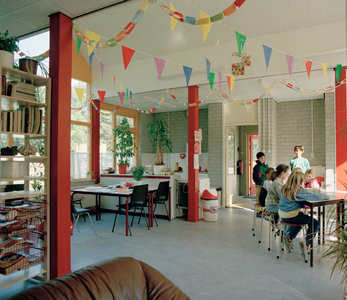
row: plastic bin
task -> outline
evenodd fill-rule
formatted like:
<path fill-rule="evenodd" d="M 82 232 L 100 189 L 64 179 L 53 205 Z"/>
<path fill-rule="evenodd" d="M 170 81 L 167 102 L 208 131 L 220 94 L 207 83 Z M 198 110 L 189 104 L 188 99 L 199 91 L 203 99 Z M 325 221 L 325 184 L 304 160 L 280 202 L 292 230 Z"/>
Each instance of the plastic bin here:
<path fill-rule="evenodd" d="M 206 189 L 202 194 L 201 198 L 203 201 L 203 220 L 206 221 L 217 221 L 218 217 L 218 205 L 219 195 L 216 189 Z"/>

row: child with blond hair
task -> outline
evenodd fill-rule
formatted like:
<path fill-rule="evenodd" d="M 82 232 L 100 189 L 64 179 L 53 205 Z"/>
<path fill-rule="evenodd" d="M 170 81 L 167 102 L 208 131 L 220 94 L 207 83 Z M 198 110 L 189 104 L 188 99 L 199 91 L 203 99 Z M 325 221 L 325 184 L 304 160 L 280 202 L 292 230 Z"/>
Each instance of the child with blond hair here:
<path fill-rule="evenodd" d="M 309 245 L 309 241 L 315 237 L 320 225 L 318 220 L 314 219 L 314 229 L 311 228 L 311 218 L 301 211 L 305 206 L 304 201 L 310 200 L 311 201 L 326 200 L 330 198 L 324 194 L 315 194 L 307 190 L 302 187 L 305 179 L 305 175 L 299 169 L 291 173 L 286 183 L 281 187 L 281 197 L 279 205 L 279 210 L 278 212 L 280 217 L 283 222 L 295 224 L 307 224 L 308 228 L 306 238 L 306 244 Z M 288 252 L 291 252 L 292 242 L 300 231 L 302 227 L 294 226 L 290 230 L 284 237 L 284 244 Z M 304 242 L 299 243 L 303 257 L 305 257 Z"/>
<path fill-rule="evenodd" d="M 304 187 L 307 188 L 313 188 L 320 189 L 320 186 L 318 182 L 315 178 L 315 174 L 313 170 L 311 169 L 307 169 L 305 173 L 305 178 Z"/>

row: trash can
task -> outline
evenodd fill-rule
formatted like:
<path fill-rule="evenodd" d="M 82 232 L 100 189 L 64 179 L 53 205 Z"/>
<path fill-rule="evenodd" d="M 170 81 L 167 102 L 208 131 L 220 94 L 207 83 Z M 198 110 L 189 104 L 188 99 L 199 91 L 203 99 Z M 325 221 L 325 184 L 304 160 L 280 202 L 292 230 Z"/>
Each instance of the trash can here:
<path fill-rule="evenodd" d="M 206 221 L 217 221 L 218 217 L 218 203 L 219 195 L 216 189 L 206 189 L 202 194 L 201 198 L 203 201 L 203 220 Z"/>

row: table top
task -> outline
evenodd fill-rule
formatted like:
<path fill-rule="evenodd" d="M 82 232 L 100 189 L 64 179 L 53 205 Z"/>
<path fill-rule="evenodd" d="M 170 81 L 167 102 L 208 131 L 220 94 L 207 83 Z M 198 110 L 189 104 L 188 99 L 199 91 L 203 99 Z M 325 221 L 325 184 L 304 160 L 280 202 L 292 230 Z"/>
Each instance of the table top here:
<path fill-rule="evenodd" d="M 330 191 L 322 189 L 321 192 L 329 196 L 329 199 L 327 200 L 309 200 L 305 201 L 305 204 L 312 207 L 323 206 L 328 205 L 332 205 L 337 204 L 345 200 L 347 200 L 347 192 L 341 191 Z"/>
<path fill-rule="evenodd" d="M 88 187 L 84 188 L 76 189 L 71 188 L 70 191 L 74 193 L 88 194 L 110 196 L 128 196 L 132 194 L 133 190 L 134 189 L 129 189 L 126 191 L 122 191 L 120 192 L 116 189 L 111 189 L 107 187 L 97 186 L 93 187 Z M 148 188 L 148 192 L 153 192 L 157 190 L 159 186 L 149 186 Z"/>

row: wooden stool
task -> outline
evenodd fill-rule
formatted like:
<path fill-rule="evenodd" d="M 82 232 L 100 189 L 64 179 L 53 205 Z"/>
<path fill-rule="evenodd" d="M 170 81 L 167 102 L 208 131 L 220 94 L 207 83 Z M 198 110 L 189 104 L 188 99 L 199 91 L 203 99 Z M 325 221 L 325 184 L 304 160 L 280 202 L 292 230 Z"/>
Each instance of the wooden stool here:
<path fill-rule="evenodd" d="M 267 215 L 269 216 L 269 238 L 268 247 L 268 251 L 270 251 L 270 247 L 271 233 L 271 227 L 273 232 L 275 229 L 275 216 L 278 216 L 278 214 L 276 213 L 267 212 L 265 209 L 262 214 L 261 226 L 260 233 L 259 243 L 261 243 L 261 241 L 262 229 L 264 216 Z M 276 233 L 275 236 L 276 238 Z"/>
<path fill-rule="evenodd" d="M 287 226 L 298 226 L 302 228 L 303 236 L 304 242 L 303 240 L 304 250 L 304 259 L 306 264 L 308 262 L 307 258 L 307 254 L 306 239 L 305 240 L 306 234 L 306 225 L 308 224 L 300 224 L 288 223 L 281 221 L 280 222 L 280 235 L 282 239 L 282 251 L 284 251 L 284 240 L 285 236 L 284 235 L 284 231 L 282 225 L 284 225 L 284 230 L 286 227 Z M 278 260 L 281 246 L 281 242 L 278 249 L 277 258 Z"/>
<path fill-rule="evenodd" d="M 255 229 L 256 221 L 257 209 L 258 207 L 263 208 L 264 208 L 266 207 L 258 203 L 255 203 L 254 205 L 254 209 L 253 224 L 252 230 L 253 232 L 253 236 L 255 236 Z M 261 212 L 262 214 L 262 211 Z"/>

